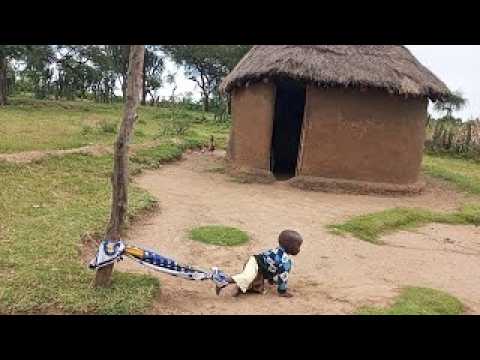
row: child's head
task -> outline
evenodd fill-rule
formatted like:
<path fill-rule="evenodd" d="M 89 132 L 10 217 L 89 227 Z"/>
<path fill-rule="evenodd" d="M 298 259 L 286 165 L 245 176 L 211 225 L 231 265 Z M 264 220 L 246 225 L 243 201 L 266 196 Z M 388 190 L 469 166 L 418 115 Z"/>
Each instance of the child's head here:
<path fill-rule="evenodd" d="M 297 232 L 292 230 L 285 230 L 280 233 L 279 238 L 279 245 L 285 250 L 287 254 L 292 255 L 296 255 L 300 252 L 300 248 L 303 242 L 301 235 Z"/>

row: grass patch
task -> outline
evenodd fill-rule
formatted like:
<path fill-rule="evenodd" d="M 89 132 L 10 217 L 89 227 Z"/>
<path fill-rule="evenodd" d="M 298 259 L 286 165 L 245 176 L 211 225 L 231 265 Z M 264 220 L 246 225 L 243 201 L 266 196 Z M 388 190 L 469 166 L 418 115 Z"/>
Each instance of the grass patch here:
<path fill-rule="evenodd" d="M 194 240 L 209 244 L 215 245 L 226 246 L 232 246 L 239 245 L 243 244 L 247 242 L 249 238 L 245 232 L 235 228 L 223 226 L 213 225 L 215 226 L 205 226 L 196 228 L 191 230 L 190 234 L 190 238 Z"/>
<path fill-rule="evenodd" d="M 181 146 L 176 144 L 170 143 L 162 144 L 158 146 L 137 151 L 131 158 L 131 161 L 135 163 L 154 168 L 159 166 L 160 164 L 174 161 L 180 159 L 183 153 L 183 150 Z"/>
<path fill-rule="evenodd" d="M 110 210 L 111 187 L 109 177 L 112 165 L 112 156 L 94 157 L 82 155 L 70 155 L 62 157 L 54 157 L 26 165 L 0 163 L 0 211 L 2 215 L 0 238 L 0 313 L 32 313 L 47 312 L 51 309 L 67 313 L 132 314 L 141 313 L 150 307 L 159 286 L 158 280 L 149 276 L 119 273 L 114 274 L 113 286 L 109 289 L 94 290 L 91 285 L 94 275 L 80 259 L 80 236 L 87 231 L 103 233 Z M 129 215 L 132 216 L 151 206 L 156 201 L 149 194 L 131 185 Z"/>
<path fill-rule="evenodd" d="M 86 155 L 72 154 L 59 157 L 50 157 L 27 164 L 0 163 L 0 313 L 37 313 L 50 312 L 114 314 L 128 314 L 141 313 L 150 307 L 159 286 L 158 280 L 149 276 L 114 272 L 112 288 L 94 290 L 91 285 L 94 275 L 81 260 L 80 237 L 87 232 L 103 234 L 110 211 L 111 193 L 110 177 L 113 163 L 111 155 L 94 157 Z M 123 104 L 97 104 L 87 101 L 63 102 L 12 98 L 11 104 L 0 111 L 0 154 L 34 150 L 68 149 L 93 144 L 114 144 L 116 129 L 122 117 Z M 170 116 L 170 110 L 156 107 L 142 106 L 138 109 L 139 119 L 135 127 L 133 143 L 159 141 L 160 146 L 137 151 L 131 162 L 131 174 L 138 173 L 141 169 L 156 167 L 159 163 L 177 160 L 184 150 L 208 143 L 210 135 L 228 137 L 228 128 L 222 124 L 216 125 L 206 113 L 204 121 L 196 123 L 174 142 L 170 136 L 158 139 L 158 133 Z M 155 205 L 155 200 L 146 192 L 131 185 L 129 189 L 129 220 Z M 197 119 L 199 112 L 185 110 L 181 115 Z"/>
<path fill-rule="evenodd" d="M 442 291 L 427 288 L 413 287 L 408 287 L 403 289 L 401 293 L 392 306 L 386 308 L 364 307 L 356 311 L 356 315 L 459 315 L 464 313 L 465 309 L 464 305 L 457 299 L 449 294 Z"/>
<path fill-rule="evenodd" d="M 70 149 L 94 144 L 113 145 L 116 137 L 116 132 L 123 115 L 123 103 L 103 104 L 87 101 L 64 101 L 40 100 L 11 97 L 10 105 L 2 108 L 0 112 L 0 153 L 12 153 L 25 151 L 40 150 Z M 219 148 L 225 146 L 229 130 L 229 123 L 221 124 L 213 121 L 213 115 L 200 112 L 181 109 L 176 116 L 180 121 L 191 121 L 203 116 L 206 120 L 194 123 L 182 136 L 200 142 L 208 143 L 210 135 L 214 136 Z M 132 138 L 133 143 L 142 143 L 157 140 L 161 132 L 171 121 L 171 110 L 166 108 L 147 106 L 139 106 L 138 111 L 139 117 L 135 125 L 136 135 Z M 168 139 L 173 135 L 167 134 L 161 139 Z"/>
<path fill-rule="evenodd" d="M 480 194 L 480 163 L 473 160 L 456 158 L 443 156 L 439 156 L 425 155 L 423 161 L 423 169 L 426 174 L 452 183 L 461 190 L 474 194 Z"/>
<path fill-rule="evenodd" d="M 369 214 L 354 217 L 347 221 L 341 224 L 336 224 L 327 226 L 334 234 L 343 235 L 348 233 L 360 239 L 371 242 L 375 244 L 384 244 L 379 240 L 380 236 L 397 231 L 412 229 L 430 223 L 439 223 L 457 225 L 480 225 L 480 205 L 467 205 L 457 211 L 449 213 L 441 213 L 423 209 L 413 208 L 395 208 Z"/>

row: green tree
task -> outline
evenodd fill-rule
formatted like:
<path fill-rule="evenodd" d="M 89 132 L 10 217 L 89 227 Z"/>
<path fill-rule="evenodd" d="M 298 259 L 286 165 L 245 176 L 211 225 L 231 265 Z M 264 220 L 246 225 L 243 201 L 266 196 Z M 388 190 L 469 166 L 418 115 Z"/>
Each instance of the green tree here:
<path fill-rule="evenodd" d="M 147 45 L 145 49 L 144 69 L 143 73 L 142 90 L 142 105 L 145 105 L 147 93 L 152 99 L 152 105 L 154 105 L 155 97 L 155 91 L 162 86 L 162 74 L 164 70 L 164 62 L 163 58 L 158 54 L 159 47 L 154 45 Z"/>
<path fill-rule="evenodd" d="M 53 87 L 53 80 L 54 70 L 52 66 L 55 62 L 55 55 L 56 47 L 49 45 L 34 45 L 30 46 L 26 46 L 24 50 L 22 59 L 25 64 L 25 69 L 23 70 L 23 74 L 30 79 L 32 86 L 32 90 L 36 98 L 46 98 L 49 94 Z"/>
<path fill-rule="evenodd" d="M 210 99 L 213 94 L 218 93 L 218 86 L 221 80 L 236 64 L 250 48 L 252 46 L 246 45 L 163 45 L 162 48 L 178 65 L 184 66 L 186 76 L 195 82 L 200 88 L 202 94 L 203 106 L 204 111 L 209 111 L 210 107 Z"/>
<path fill-rule="evenodd" d="M 8 105 L 8 74 L 10 67 L 10 62 L 15 59 L 20 58 L 23 54 L 25 50 L 25 45 L 0 45 L 0 106 Z"/>
<path fill-rule="evenodd" d="M 445 98 L 436 102 L 434 106 L 435 110 L 441 112 L 445 112 L 445 116 L 448 118 L 452 118 L 453 112 L 462 110 L 467 103 L 467 99 L 463 97 L 463 94 L 459 91 L 455 91 L 457 92 L 452 92 Z"/>

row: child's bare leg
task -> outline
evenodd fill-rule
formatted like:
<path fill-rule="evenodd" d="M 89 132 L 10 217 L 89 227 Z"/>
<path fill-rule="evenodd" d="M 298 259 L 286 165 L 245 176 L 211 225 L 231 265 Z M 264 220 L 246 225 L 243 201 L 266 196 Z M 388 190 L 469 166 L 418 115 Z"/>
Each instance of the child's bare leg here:
<path fill-rule="evenodd" d="M 255 293 L 261 294 L 265 293 L 265 290 L 264 279 L 261 273 L 258 273 L 256 277 L 252 283 L 250 288 L 249 291 Z"/>
<path fill-rule="evenodd" d="M 224 296 L 229 296 L 234 297 L 238 296 L 241 292 L 240 288 L 234 283 L 232 283 L 220 289 L 217 288 L 217 295 L 219 295 L 222 293 L 226 295 Z"/>

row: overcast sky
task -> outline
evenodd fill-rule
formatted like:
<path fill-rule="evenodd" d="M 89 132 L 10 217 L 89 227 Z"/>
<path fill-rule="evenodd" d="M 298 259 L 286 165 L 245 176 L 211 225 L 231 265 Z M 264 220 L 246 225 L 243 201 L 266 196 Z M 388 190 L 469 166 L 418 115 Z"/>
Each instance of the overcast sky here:
<path fill-rule="evenodd" d="M 453 91 L 460 90 L 468 100 L 468 104 L 462 112 L 455 114 L 465 119 L 480 117 L 480 45 L 406 45 L 421 63 L 427 67 L 444 82 Z M 182 95 L 188 92 L 193 92 L 196 99 L 200 97 L 199 90 L 193 81 L 186 79 L 181 69 L 178 69 L 169 61 L 166 68 L 167 71 L 177 71 L 177 94 Z M 166 86 L 159 92 L 161 96 L 168 96 L 171 91 L 170 87 Z"/>

